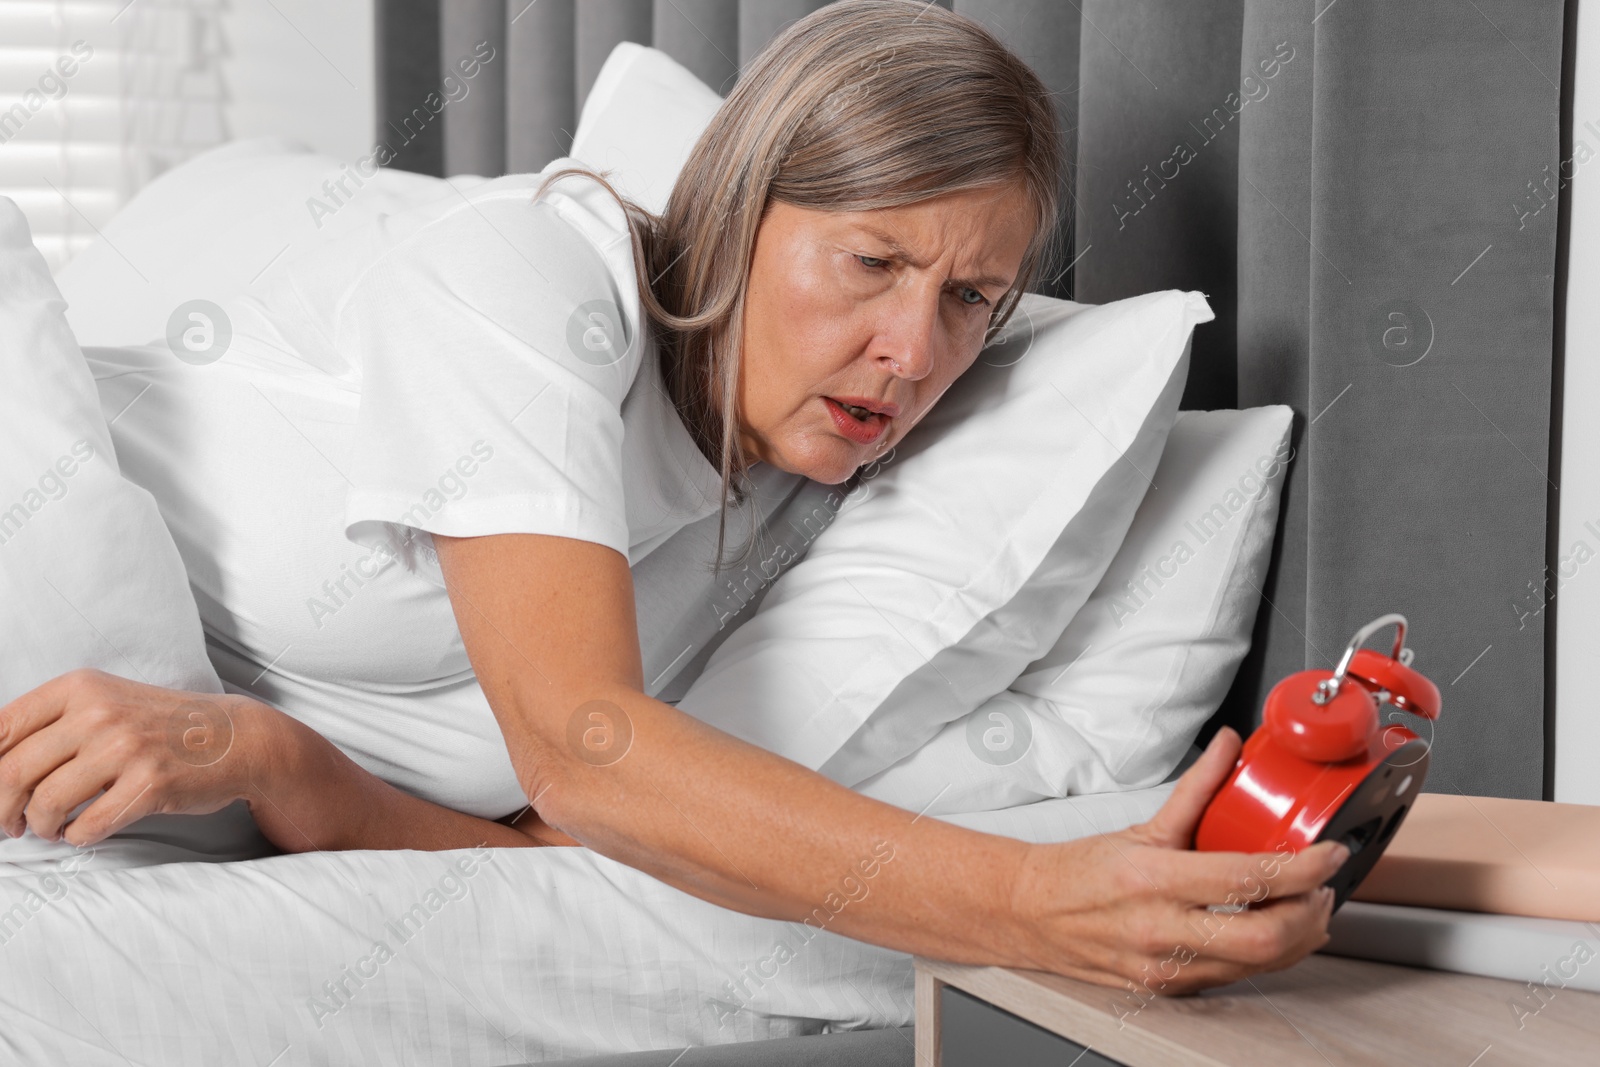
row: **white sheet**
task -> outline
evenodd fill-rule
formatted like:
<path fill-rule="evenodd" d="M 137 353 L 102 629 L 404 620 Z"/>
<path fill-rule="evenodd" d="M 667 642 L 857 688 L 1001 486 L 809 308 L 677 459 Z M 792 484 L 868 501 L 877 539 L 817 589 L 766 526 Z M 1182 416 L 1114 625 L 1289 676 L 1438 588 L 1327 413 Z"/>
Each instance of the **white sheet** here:
<path fill-rule="evenodd" d="M 856 1028 L 908 1025 L 913 1018 L 911 957 L 795 923 L 755 918 L 709 904 L 585 848 L 317 853 L 229 863 L 188 862 L 115 869 L 152 858 L 114 846 L 74 860 L 70 847 L 29 863 L 0 864 L 0 956 L 0 1062 L 148 1065 L 434 1063 L 501 1065 L 658 1048 L 744 1041 Z M 1167 783 L 1149 790 L 1058 799 L 1001 811 L 943 817 L 970 828 L 1033 840 L 1063 840 L 1131 825 L 1151 816 L 1173 787 Z M 419 904 L 426 910 L 401 927 L 392 926 Z"/>

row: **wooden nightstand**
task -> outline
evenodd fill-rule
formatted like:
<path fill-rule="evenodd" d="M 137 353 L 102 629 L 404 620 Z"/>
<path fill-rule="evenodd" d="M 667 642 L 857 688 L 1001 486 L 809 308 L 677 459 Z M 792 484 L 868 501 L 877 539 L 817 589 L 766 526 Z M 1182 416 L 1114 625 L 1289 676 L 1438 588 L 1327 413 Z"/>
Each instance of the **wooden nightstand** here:
<path fill-rule="evenodd" d="M 916 1062 L 919 1067 L 1032 1067 L 1036 1064 L 1054 1067 L 1258 1067 L 1338 1067 L 1393 1064 L 1462 1067 L 1600 1064 L 1600 994 L 1552 986 L 1536 995 L 1525 983 L 1315 954 L 1287 971 L 1262 975 L 1192 997 L 1147 999 L 1141 1009 L 1133 994 L 1040 972 L 964 966 L 916 957 Z"/>

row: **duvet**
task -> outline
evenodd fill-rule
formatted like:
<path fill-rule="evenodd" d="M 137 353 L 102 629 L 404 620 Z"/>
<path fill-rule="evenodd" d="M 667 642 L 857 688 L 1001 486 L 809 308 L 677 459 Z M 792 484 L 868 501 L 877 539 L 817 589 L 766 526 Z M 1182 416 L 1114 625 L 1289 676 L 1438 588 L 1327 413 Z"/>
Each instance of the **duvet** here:
<path fill-rule="evenodd" d="M 175 837 L 164 841 L 113 839 L 92 850 L 56 845 L 0 864 L 0 1062 L 137 1065 L 522 1064 L 636 1050 L 728 1043 L 842 1030 L 907 1025 L 914 1019 L 912 958 L 836 934 L 827 925 L 852 896 L 832 897 L 802 923 L 767 920 L 718 907 L 582 847 L 318 853 L 229 861 Z M 942 817 L 973 829 L 1037 841 L 1064 840 L 1132 825 L 1151 816 L 1173 787 L 1063 798 L 998 811 Z"/>

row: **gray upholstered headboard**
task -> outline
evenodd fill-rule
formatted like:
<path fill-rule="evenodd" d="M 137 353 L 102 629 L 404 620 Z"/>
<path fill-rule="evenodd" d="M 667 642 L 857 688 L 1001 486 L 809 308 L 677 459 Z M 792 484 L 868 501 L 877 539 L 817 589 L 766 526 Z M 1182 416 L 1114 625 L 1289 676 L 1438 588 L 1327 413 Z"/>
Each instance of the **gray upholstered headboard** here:
<path fill-rule="evenodd" d="M 1525 797 L 1549 796 L 1546 559 L 1556 501 L 1560 357 L 1553 341 L 1562 298 L 1557 246 L 1565 212 L 1553 173 L 1570 146 L 1568 6 L 1559 0 L 943 0 L 1006 39 L 1055 93 L 1075 173 L 1069 259 L 1040 291 L 1096 303 L 1172 286 L 1206 292 L 1218 317 L 1196 332 L 1186 408 L 1291 404 L 1296 451 L 1252 651 L 1219 718 L 1248 729 L 1270 684 L 1294 669 L 1331 665 L 1354 628 L 1388 610 L 1408 614 L 1419 663 L 1446 692 L 1429 789 Z M 438 175 L 532 171 L 566 152 L 587 89 L 614 44 L 627 39 L 661 48 L 725 94 L 743 65 L 787 23 L 825 4 L 817 0 L 378 0 L 380 135 L 395 145 L 397 126 L 476 42 L 488 39 L 505 59 L 485 66 L 477 88 L 403 147 L 394 165 Z"/>

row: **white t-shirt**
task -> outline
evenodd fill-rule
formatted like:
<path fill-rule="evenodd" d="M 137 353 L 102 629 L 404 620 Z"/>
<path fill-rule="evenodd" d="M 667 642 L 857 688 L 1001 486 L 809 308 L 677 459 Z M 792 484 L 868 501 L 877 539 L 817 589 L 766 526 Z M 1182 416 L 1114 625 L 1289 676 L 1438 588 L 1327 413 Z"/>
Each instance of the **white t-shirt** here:
<path fill-rule="evenodd" d="M 593 180 L 568 176 L 533 204 L 538 173 L 464 183 L 270 268 L 245 296 L 224 304 L 233 336 L 219 361 L 198 365 L 180 361 L 162 346 L 88 350 L 125 474 L 154 494 L 189 569 L 214 663 L 231 689 L 249 691 L 313 726 L 373 773 L 433 801 L 488 818 L 519 811 L 525 803 L 497 723 L 473 675 L 429 537 L 525 532 L 573 537 L 613 547 L 635 564 L 674 532 L 719 508 L 720 474 L 697 448 L 664 390 L 654 343 L 640 313 L 631 244 L 621 207 Z"/>

